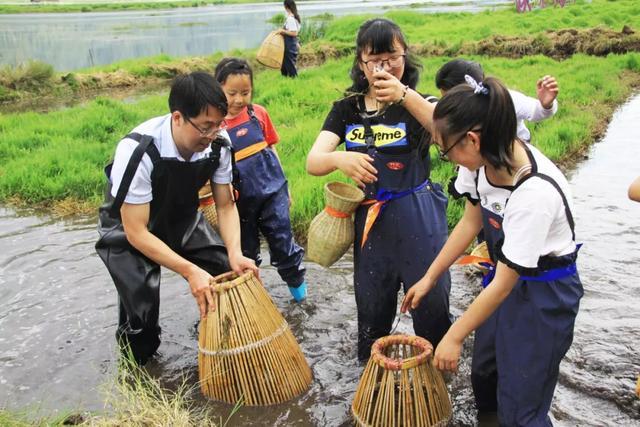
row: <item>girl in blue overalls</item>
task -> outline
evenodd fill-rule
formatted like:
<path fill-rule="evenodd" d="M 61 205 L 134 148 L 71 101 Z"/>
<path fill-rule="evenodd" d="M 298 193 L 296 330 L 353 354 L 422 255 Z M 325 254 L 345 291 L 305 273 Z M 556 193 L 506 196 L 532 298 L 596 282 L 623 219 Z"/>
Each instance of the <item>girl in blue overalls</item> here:
<path fill-rule="evenodd" d="M 294 0 L 284 0 L 284 7 L 287 15 L 283 27 L 279 30 L 279 34 L 283 35 L 285 44 L 284 56 L 281 68 L 281 74 L 286 77 L 297 78 L 297 73 L 296 64 L 299 51 L 299 46 L 298 37 L 301 26 L 301 19 L 297 10 L 297 6 Z"/>
<path fill-rule="evenodd" d="M 358 319 L 358 358 L 363 361 L 369 358 L 372 342 L 390 333 L 397 310 L 398 293 L 401 288 L 406 292 L 421 277 L 447 239 L 446 198 L 439 184 L 430 182 L 429 134 L 404 106 L 404 96 L 416 87 L 419 76 L 419 63 L 410 53 L 400 28 L 388 19 L 374 19 L 364 23 L 358 31 L 356 55 L 351 73 L 353 84 L 348 91 L 351 95 L 335 102 L 307 159 L 307 171 L 313 175 L 326 175 L 338 168 L 364 189 L 367 198 L 355 213 L 354 282 Z M 412 313 L 414 332 L 436 345 L 450 326 L 449 303 L 450 277 L 443 273 L 430 295 Z M 395 103 L 378 104 L 375 83 L 382 75 L 402 82 L 401 97 L 394 99 Z M 344 142 L 346 151 L 335 151 Z"/>
<path fill-rule="evenodd" d="M 405 310 L 416 306 L 431 290 L 437 277 L 448 268 L 469 245 L 480 229 L 484 228 L 491 259 L 487 260 L 490 270 L 484 281 L 485 288 L 464 313 L 451 327 L 435 351 L 434 363 L 439 369 L 457 371 L 463 340 L 476 330 L 472 367 L 475 393 L 480 410 L 497 410 L 499 424 L 504 426 L 551 425 L 548 415 L 561 361 L 572 342 L 574 324 L 583 290 L 575 263 L 577 255 L 569 185 L 557 167 L 534 147 L 519 140 L 516 135 L 516 117 L 509 91 L 499 82 L 491 77 L 480 83 L 467 76 L 467 82 L 449 91 L 438 103 L 433 114 L 436 141 L 442 150 L 441 156 L 460 165 L 458 175 L 452 183 L 451 193 L 468 199 L 463 217 L 452 232 L 446 244 L 423 278 L 409 290 L 401 308 Z"/>
<path fill-rule="evenodd" d="M 290 203 L 287 182 L 274 145 L 280 139 L 266 110 L 258 104 L 251 104 L 253 85 L 253 76 L 251 68 L 245 60 L 237 58 L 225 58 L 217 66 L 215 72 L 217 80 L 221 85 L 228 99 L 228 113 L 225 119 L 228 133 L 232 143 L 238 175 L 236 186 L 239 193 L 237 205 L 241 223 L 241 243 L 243 254 L 261 264 L 259 232 L 263 234 L 267 241 L 272 265 L 276 268 L 281 277 L 287 284 L 292 295 L 298 302 L 303 300 L 307 293 L 307 285 L 304 278 L 306 269 L 302 266 L 304 250 L 294 242 L 291 226 L 289 210 Z"/>

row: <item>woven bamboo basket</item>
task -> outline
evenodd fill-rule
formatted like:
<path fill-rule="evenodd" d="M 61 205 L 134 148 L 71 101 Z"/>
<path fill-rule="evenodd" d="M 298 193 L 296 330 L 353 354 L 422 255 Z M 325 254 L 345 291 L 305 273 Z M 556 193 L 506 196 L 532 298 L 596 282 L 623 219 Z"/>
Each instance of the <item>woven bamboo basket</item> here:
<path fill-rule="evenodd" d="M 199 326 L 199 373 L 201 389 L 204 395 L 212 399 L 234 404 L 240 401 L 245 405 L 252 406 L 271 405 L 287 401 L 307 390 L 312 380 L 312 373 L 287 323 L 275 306 L 259 279 L 251 272 L 238 277 L 233 271 L 211 279 L 217 309 L 209 313 Z"/>
<path fill-rule="evenodd" d="M 276 69 L 280 69 L 282 65 L 285 50 L 284 37 L 275 30 L 266 36 L 257 53 L 257 61 L 267 67 Z"/>
<path fill-rule="evenodd" d="M 352 215 L 364 198 L 364 193 L 358 188 L 353 185 L 340 182 L 331 182 L 326 184 L 324 188 L 326 204 L 324 209 L 311 222 L 308 232 L 307 255 L 309 259 L 328 268 L 345 254 L 354 240 L 354 225 Z"/>
<path fill-rule="evenodd" d="M 204 216 L 212 227 L 218 232 L 218 224 L 217 211 L 215 206 L 215 202 L 213 198 L 212 191 L 209 180 L 199 191 L 199 210 L 201 210 Z"/>
<path fill-rule="evenodd" d="M 352 404 L 352 414 L 358 426 L 402 427 L 445 426 L 451 418 L 452 410 L 447 389 L 441 374 L 431 363 L 432 345 L 426 340 L 420 337 L 403 335 L 391 335 L 377 340 L 372 347 L 371 357 L 363 373 Z"/>

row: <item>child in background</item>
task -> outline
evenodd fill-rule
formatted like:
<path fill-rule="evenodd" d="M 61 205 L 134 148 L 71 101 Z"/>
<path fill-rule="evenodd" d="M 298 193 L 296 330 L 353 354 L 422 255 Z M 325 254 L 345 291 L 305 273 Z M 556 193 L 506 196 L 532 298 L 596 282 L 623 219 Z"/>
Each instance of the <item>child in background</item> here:
<path fill-rule="evenodd" d="M 467 198 L 464 215 L 454 229 L 444 247 L 421 280 L 410 288 L 401 307 L 403 311 L 417 306 L 423 297 L 429 293 L 436 281 L 460 256 L 483 227 L 494 266 L 486 277 L 487 285 L 465 312 L 451 327 L 435 350 L 434 363 L 441 370 L 456 371 L 463 341 L 472 331 L 476 330 L 473 360 L 475 397 L 481 411 L 496 410 L 500 426 L 551 425 L 548 413 L 558 377 L 560 362 L 571 345 L 575 320 L 583 290 L 575 263 L 577 255 L 569 185 L 560 170 L 538 150 L 518 139 L 514 106 L 508 90 L 497 79 L 489 78 L 482 83 L 466 76 L 467 83 L 448 91 L 438 103 L 433 114 L 434 138 L 441 150 L 441 157 L 461 165 L 449 193 Z M 487 369 L 478 373 L 478 365 Z"/>
<path fill-rule="evenodd" d="M 294 0 L 284 0 L 284 6 L 287 16 L 283 27 L 278 32 L 284 36 L 285 45 L 285 49 L 282 66 L 281 67 L 281 73 L 283 76 L 295 78 L 297 74 L 296 64 L 299 51 L 298 35 L 301 27 L 301 19 L 297 10 L 296 4 Z"/>
<path fill-rule="evenodd" d="M 243 254 L 261 264 L 259 232 L 263 234 L 267 241 L 272 265 L 277 268 L 278 273 L 287 284 L 294 299 L 300 303 L 307 295 L 307 285 L 304 279 L 305 269 L 302 265 L 304 250 L 294 242 L 291 226 L 289 209 L 290 201 L 287 182 L 274 145 L 279 141 L 279 137 L 265 108 L 257 104 L 251 104 L 253 85 L 253 74 L 249 65 L 245 60 L 237 58 L 224 58 L 215 69 L 216 80 L 220 83 L 228 101 L 228 112 L 225 118 L 227 129 L 235 154 L 236 163 L 239 174 L 238 188 L 240 195 L 237 205 L 241 224 L 241 243 Z"/>
<path fill-rule="evenodd" d="M 539 122 L 551 117 L 556 114 L 558 108 L 557 97 L 559 90 L 557 82 L 554 77 L 547 75 L 537 81 L 536 87 L 537 99 L 525 95 L 520 92 L 509 89 L 509 93 L 512 98 L 515 110 L 517 122 L 517 135 L 523 142 L 530 142 L 531 134 L 523 121 Z M 448 62 L 439 69 L 436 75 L 436 85 L 443 95 L 458 84 L 465 83 L 464 75 L 469 75 L 477 81 L 482 81 L 484 77 L 484 71 L 479 63 L 463 59 L 455 59 Z"/>

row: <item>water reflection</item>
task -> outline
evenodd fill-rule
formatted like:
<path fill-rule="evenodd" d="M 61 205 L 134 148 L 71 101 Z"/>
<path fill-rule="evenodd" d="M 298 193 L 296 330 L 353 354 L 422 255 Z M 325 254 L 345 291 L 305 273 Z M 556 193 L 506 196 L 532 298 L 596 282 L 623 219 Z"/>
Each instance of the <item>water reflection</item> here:
<path fill-rule="evenodd" d="M 120 60 L 165 54 L 176 56 L 208 55 L 215 52 L 258 47 L 266 35 L 275 25 L 265 22 L 278 13 L 283 13 L 282 2 L 247 5 L 234 5 L 133 12 L 0 15 L 0 63 L 14 65 L 34 58 L 53 65 L 57 71 L 69 71 L 99 65 L 109 64 Z M 367 1 L 363 0 L 343 1 L 303 1 L 298 7 L 303 18 L 327 12 L 336 15 L 355 13 L 382 13 L 390 8 L 410 7 L 417 11 L 441 12 L 446 11 L 474 11 L 497 4 L 504 4 L 507 0 L 497 0 Z"/>

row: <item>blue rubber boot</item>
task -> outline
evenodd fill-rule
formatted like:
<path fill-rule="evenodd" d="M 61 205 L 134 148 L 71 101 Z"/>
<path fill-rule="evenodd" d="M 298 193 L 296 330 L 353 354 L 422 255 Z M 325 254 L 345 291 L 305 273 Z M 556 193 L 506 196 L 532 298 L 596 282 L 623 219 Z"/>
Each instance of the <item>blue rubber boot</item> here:
<path fill-rule="evenodd" d="M 296 302 L 300 302 L 304 300 L 307 296 L 307 285 L 306 281 L 305 281 L 297 287 L 288 287 L 291 294 L 292 295 Z"/>

